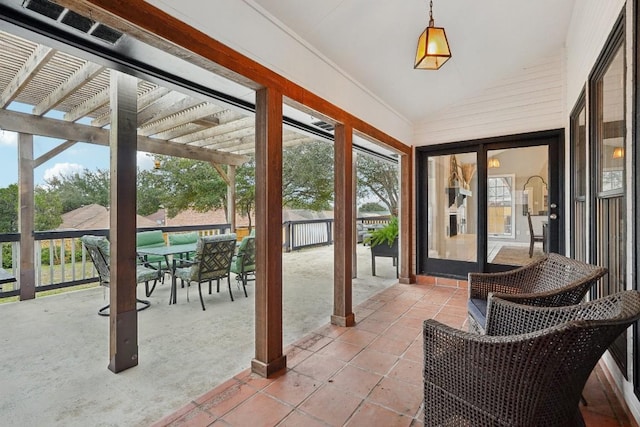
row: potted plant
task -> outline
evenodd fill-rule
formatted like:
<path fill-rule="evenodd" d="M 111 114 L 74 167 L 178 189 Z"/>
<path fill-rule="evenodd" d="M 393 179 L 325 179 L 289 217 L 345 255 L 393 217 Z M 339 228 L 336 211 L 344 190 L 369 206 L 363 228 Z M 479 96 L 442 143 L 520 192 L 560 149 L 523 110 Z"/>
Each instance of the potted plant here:
<path fill-rule="evenodd" d="M 396 216 L 391 216 L 390 220 L 384 227 L 371 231 L 369 235 L 365 238 L 365 243 L 370 245 L 373 251 L 377 246 L 383 246 L 377 250 L 384 250 L 384 247 L 391 248 L 395 246 L 396 250 L 395 252 L 397 257 L 398 220 Z"/>
<path fill-rule="evenodd" d="M 396 266 L 396 277 L 398 274 L 398 265 L 397 261 L 398 255 L 398 220 L 396 216 L 392 216 L 388 224 L 381 228 L 372 231 L 369 236 L 365 239 L 365 243 L 371 245 L 372 267 L 372 275 L 375 276 L 375 256 L 386 257 L 391 257 L 393 260 L 393 265 Z"/>

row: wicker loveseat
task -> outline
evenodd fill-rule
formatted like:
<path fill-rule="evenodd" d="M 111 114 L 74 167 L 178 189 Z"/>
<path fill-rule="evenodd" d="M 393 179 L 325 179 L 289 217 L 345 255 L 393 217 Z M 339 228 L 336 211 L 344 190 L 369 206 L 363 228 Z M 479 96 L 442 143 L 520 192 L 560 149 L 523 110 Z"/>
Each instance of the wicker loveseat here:
<path fill-rule="evenodd" d="M 500 312 L 495 321 L 488 320 L 488 335 L 481 335 L 452 328 L 431 319 L 424 321 L 424 426 L 583 426 L 584 422 L 578 406 L 581 392 L 592 369 L 611 343 L 630 325 L 640 317 L 640 292 L 626 291 L 598 300 L 567 307 L 536 307 L 521 305 L 495 298 L 493 302 Z"/>
<path fill-rule="evenodd" d="M 479 333 L 484 333 L 486 320 L 491 315 L 488 305 L 490 305 L 490 294 L 496 297 L 526 305 L 551 307 L 578 304 L 593 284 L 607 272 L 606 268 L 589 264 L 554 253 L 550 253 L 542 258 L 524 266 L 506 272 L 496 273 L 469 273 L 469 290 L 468 313 L 470 330 Z"/>

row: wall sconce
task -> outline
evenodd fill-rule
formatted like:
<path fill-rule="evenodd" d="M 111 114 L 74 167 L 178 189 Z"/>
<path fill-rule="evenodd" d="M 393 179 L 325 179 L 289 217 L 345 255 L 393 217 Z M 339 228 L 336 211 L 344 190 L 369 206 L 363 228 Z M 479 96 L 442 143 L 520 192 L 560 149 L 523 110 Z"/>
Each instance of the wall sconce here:
<path fill-rule="evenodd" d="M 613 159 L 619 159 L 624 157 L 624 149 L 621 147 L 615 147 L 612 155 Z"/>
<path fill-rule="evenodd" d="M 489 158 L 488 161 L 488 168 L 498 168 L 500 167 L 500 163 L 499 159 L 495 158 Z"/>
<path fill-rule="evenodd" d="M 432 7 L 433 1 L 430 1 L 429 18 L 429 22 L 427 27 L 419 37 L 415 61 L 414 69 L 437 70 L 446 62 L 451 58 L 451 54 L 444 28 L 440 27 L 435 27 L 432 11 Z"/>

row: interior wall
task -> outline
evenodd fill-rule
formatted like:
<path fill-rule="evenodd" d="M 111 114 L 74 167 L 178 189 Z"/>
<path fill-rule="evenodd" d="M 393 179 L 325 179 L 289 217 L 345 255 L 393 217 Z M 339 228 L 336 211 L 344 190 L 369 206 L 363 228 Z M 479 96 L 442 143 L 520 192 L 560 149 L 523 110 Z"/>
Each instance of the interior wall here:
<path fill-rule="evenodd" d="M 564 82 L 565 78 L 564 51 L 556 54 L 533 60 L 531 64 L 508 78 L 503 79 L 497 84 L 442 111 L 415 124 L 412 143 L 417 146 L 459 141 L 561 128 L 564 126 Z"/>
<path fill-rule="evenodd" d="M 249 2 L 233 1 L 211 3 L 200 0 L 183 0 L 176 2 L 165 0 L 147 0 L 150 4 L 172 15 L 233 49 L 263 65 L 403 142 L 410 143 L 412 131 L 411 123 L 368 90 L 358 83 L 315 49 L 297 37 L 281 23 L 263 13 Z"/>

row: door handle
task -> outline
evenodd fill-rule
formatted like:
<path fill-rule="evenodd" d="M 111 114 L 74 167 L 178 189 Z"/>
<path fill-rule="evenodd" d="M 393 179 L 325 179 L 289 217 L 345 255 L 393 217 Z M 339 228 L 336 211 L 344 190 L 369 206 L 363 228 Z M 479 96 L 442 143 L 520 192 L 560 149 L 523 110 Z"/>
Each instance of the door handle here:
<path fill-rule="evenodd" d="M 555 220 L 558 218 L 557 214 L 553 213 L 549 215 L 549 217 L 550 219 Z"/>

